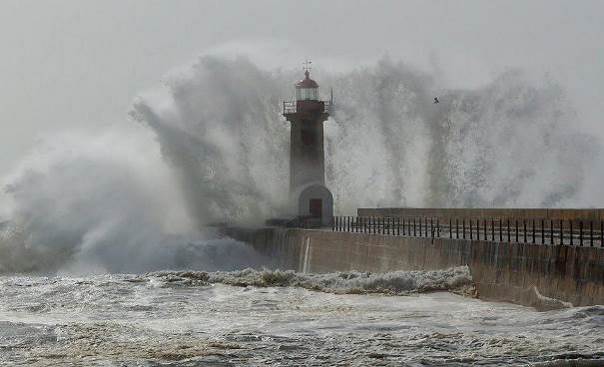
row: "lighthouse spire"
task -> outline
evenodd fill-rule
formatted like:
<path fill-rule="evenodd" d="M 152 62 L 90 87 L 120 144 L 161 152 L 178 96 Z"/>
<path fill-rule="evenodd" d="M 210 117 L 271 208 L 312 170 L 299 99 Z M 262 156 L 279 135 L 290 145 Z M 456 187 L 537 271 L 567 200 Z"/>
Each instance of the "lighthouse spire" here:
<path fill-rule="evenodd" d="M 310 59 L 308 59 L 304 62 L 303 63 L 303 69 L 305 72 L 305 79 L 309 79 L 310 77 L 310 73 L 312 62 Z"/>

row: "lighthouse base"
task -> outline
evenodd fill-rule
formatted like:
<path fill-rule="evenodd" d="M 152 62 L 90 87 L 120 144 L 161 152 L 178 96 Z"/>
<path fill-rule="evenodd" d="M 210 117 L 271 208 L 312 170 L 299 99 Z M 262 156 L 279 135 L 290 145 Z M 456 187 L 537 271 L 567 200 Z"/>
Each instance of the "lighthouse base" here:
<path fill-rule="evenodd" d="M 319 226 L 331 226 L 333 215 L 333 197 L 330 191 L 324 185 L 315 184 L 301 188 L 294 197 L 294 202 L 298 209 L 297 212 L 299 217 L 302 218 Z"/>

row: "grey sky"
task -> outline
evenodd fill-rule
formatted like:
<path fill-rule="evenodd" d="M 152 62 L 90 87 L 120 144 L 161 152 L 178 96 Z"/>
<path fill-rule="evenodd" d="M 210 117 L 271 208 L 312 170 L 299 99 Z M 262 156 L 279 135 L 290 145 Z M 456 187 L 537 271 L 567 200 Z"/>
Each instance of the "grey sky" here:
<path fill-rule="evenodd" d="M 262 53 L 262 47 L 275 44 L 273 66 L 294 67 L 305 55 L 334 68 L 340 63 L 350 66 L 375 59 L 387 54 L 427 69 L 437 66 L 446 75 L 447 87 L 472 87 L 487 81 L 499 72 L 511 67 L 525 68 L 538 76 L 549 73 L 566 87 L 579 114 L 581 127 L 604 139 L 601 116 L 604 79 L 604 1 L 313 1 L 294 1 L 80 0 L 0 0 L 0 46 L 3 52 L 0 58 L 0 177 L 34 145 L 37 139 L 52 131 L 77 128 L 94 131 L 109 125 L 126 123 L 126 113 L 135 94 L 159 83 L 162 76 L 171 69 L 187 63 L 195 56 L 212 48 L 227 47 L 236 50 Z"/>

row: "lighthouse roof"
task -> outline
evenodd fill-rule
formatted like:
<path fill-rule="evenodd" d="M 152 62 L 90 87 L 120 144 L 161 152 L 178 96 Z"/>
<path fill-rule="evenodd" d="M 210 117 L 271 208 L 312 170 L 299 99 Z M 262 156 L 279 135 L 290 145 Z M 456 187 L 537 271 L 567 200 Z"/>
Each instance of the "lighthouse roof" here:
<path fill-rule="evenodd" d="M 296 83 L 296 88 L 318 88 L 319 86 L 316 82 L 309 77 L 310 73 L 307 69 L 305 72 L 305 79 L 301 80 L 300 81 Z"/>

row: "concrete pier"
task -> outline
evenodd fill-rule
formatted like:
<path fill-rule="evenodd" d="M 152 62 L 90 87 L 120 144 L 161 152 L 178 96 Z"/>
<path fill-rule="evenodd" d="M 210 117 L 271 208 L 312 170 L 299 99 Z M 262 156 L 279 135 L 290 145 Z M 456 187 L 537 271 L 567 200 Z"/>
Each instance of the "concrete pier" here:
<path fill-rule="evenodd" d="M 432 238 L 422 238 L 300 229 L 273 228 L 249 229 L 226 229 L 227 235 L 248 243 L 259 251 L 275 260 L 275 265 L 283 269 L 291 269 L 301 272 L 327 272 L 356 270 L 360 271 L 383 272 L 399 270 L 434 270 L 463 265 L 469 266 L 480 299 L 511 302 L 544 310 L 565 307 L 604 304 L 604 249 L 598 248 L 516 243 L 512 244 L 464 239 Z"/>

